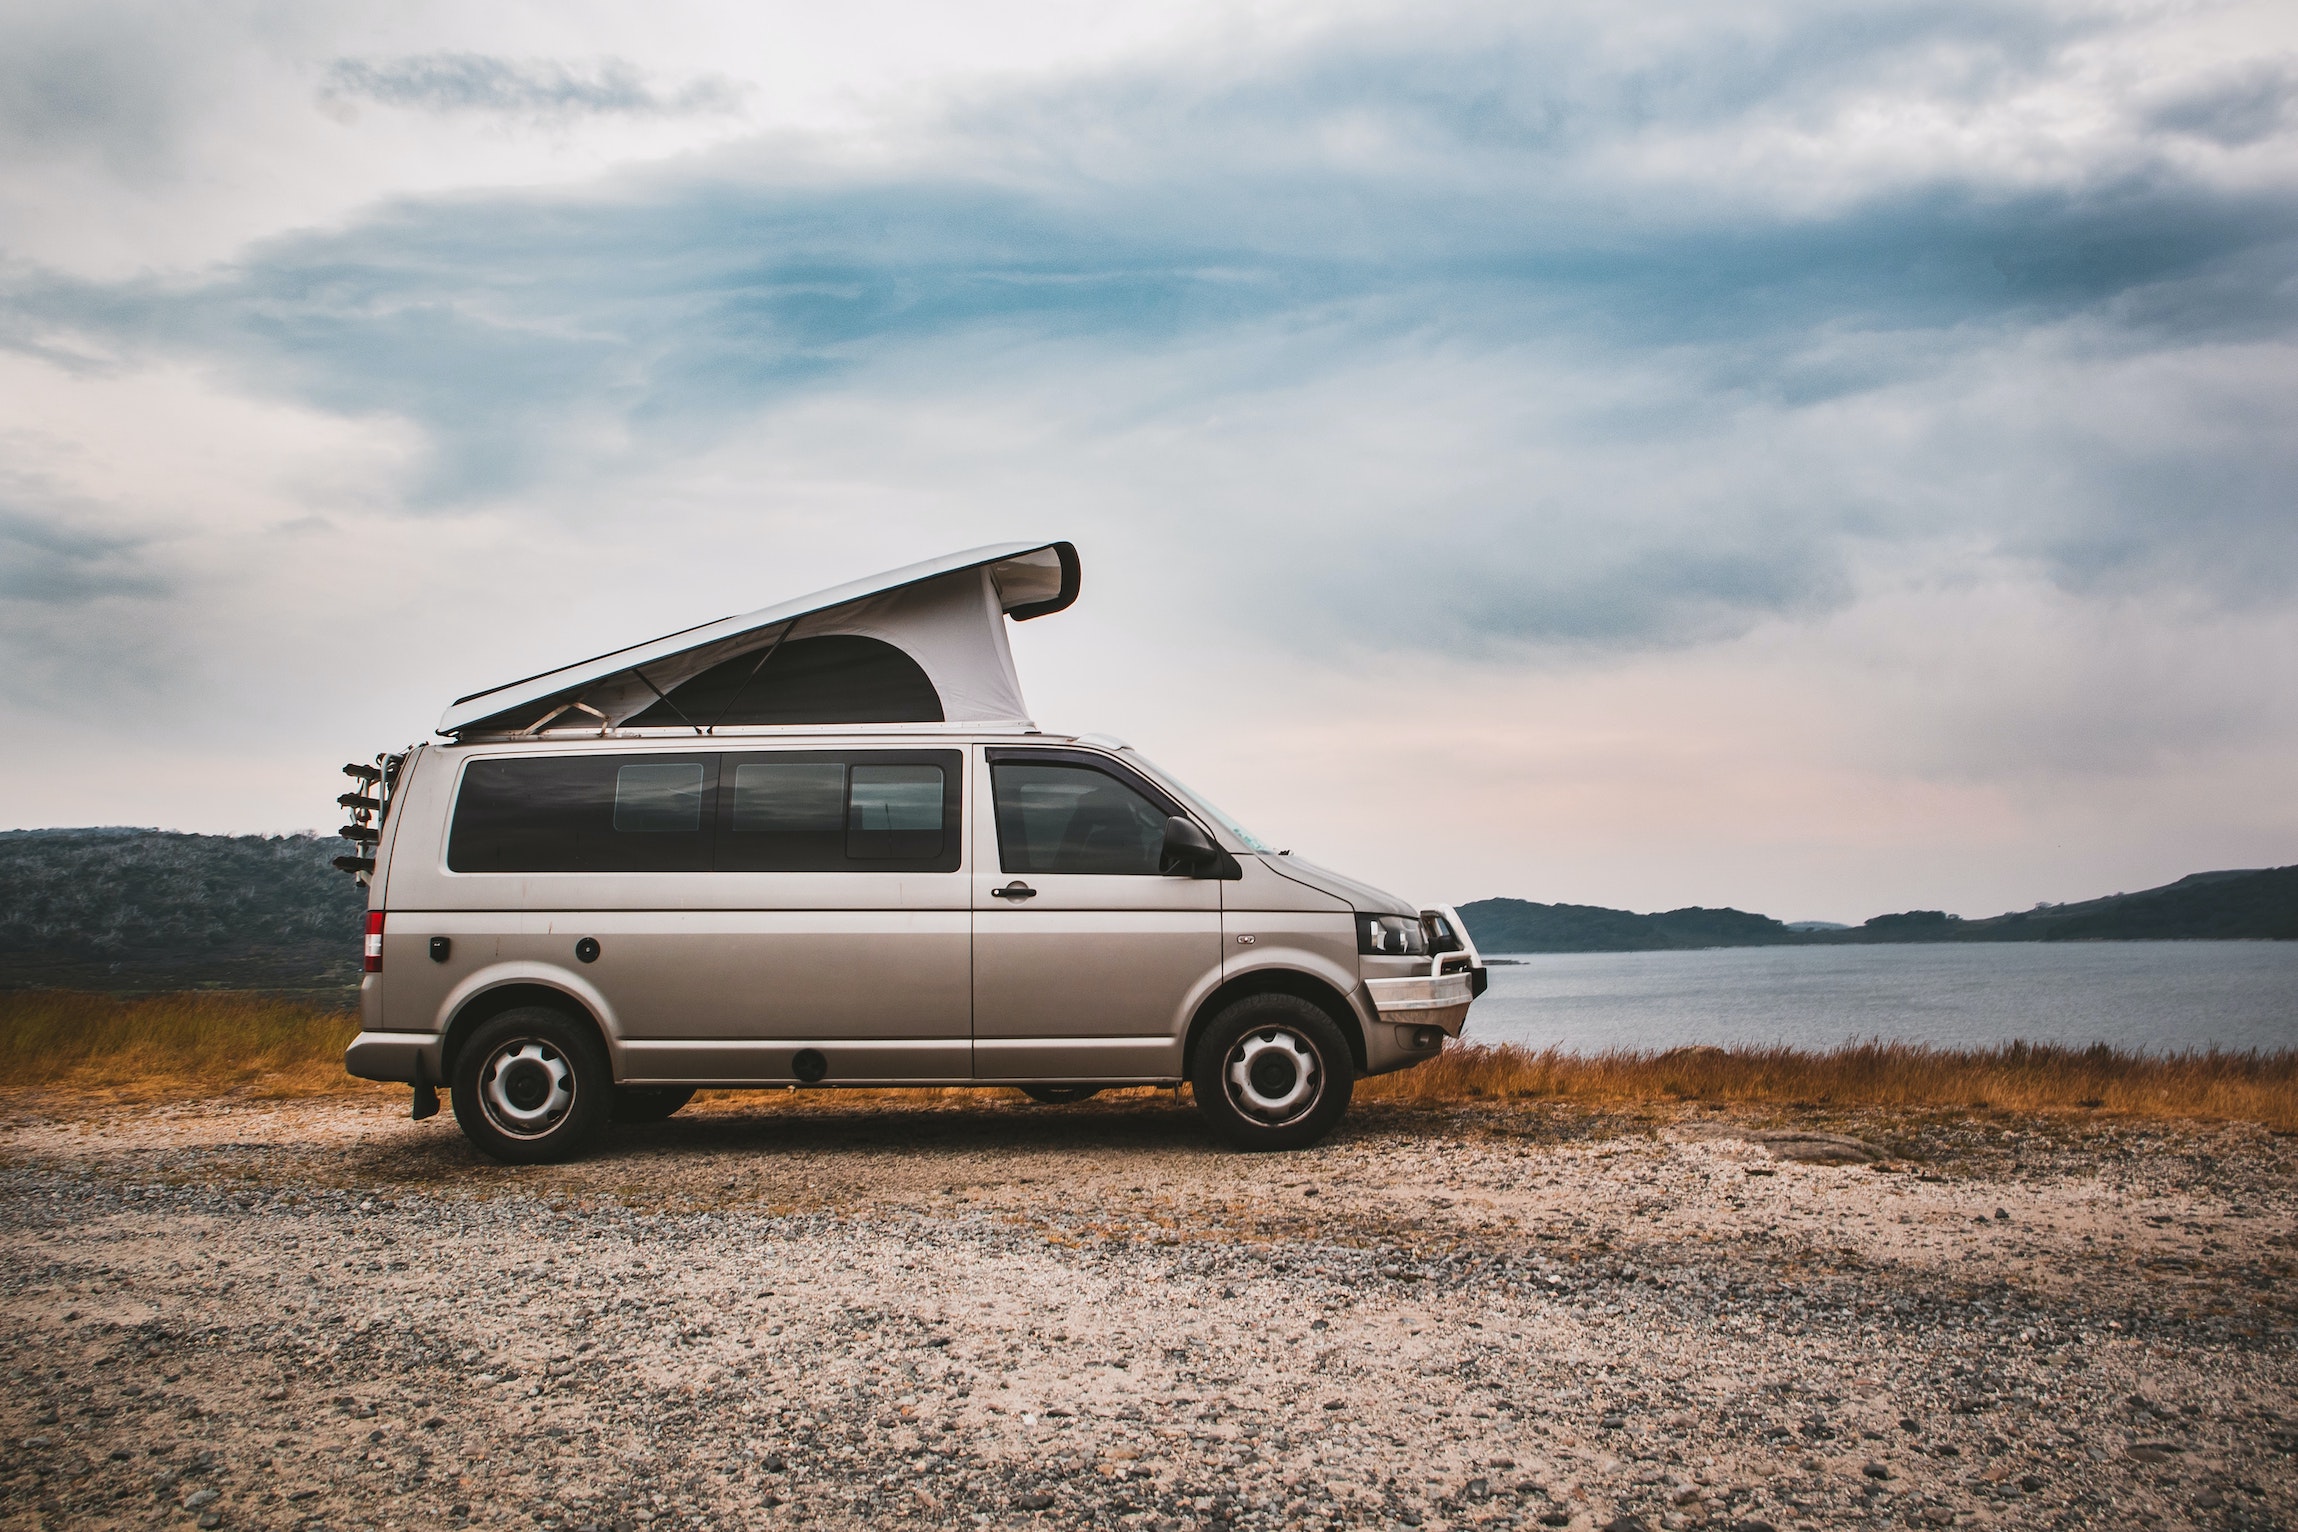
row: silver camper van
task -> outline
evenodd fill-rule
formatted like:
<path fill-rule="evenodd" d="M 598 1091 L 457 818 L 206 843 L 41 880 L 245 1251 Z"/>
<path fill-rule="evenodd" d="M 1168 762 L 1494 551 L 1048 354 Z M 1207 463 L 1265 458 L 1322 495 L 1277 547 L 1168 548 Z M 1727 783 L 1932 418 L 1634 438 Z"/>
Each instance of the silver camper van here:
<path fill-rule="evenodd" d="M 1189 1083 L 1205 1120 L 1233 1145 L 1267 1150 L 1312 1144 L 1342 1117 L 1357 1077 L 1427 1061 L 1458 1033 L 1487 975 L 1457 915 L 1410 904 L 1268 846 L 1119 740 L 1042 732 L 1025 712 L 1004 625 L 1061 612 L 1079 592 L 1076 550 L 1056 542 L 980 548 L 681 633 L 456 701 L 432 742 L 348 768 L 354 854 L 338 861 L 369 887 L 361 1030 L 346 1054 L 352 1075 L 413 1085 L 417 1117 L 433 1114 L 443 1085 L 470 1140 L 497 1159 L 530 1163 L 574 1154 L 609 1122 L 666 1118 L 701 1088 L 970 1085 L 1015 1087 L 1044 1103 L 1074 1102 L 1110 1086 Z"/>

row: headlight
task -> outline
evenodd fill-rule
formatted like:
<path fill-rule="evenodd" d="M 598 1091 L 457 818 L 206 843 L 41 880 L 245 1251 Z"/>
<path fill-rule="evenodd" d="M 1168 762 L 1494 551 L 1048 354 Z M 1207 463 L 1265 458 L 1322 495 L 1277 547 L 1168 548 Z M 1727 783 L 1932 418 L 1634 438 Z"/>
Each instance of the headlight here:
<path fill-rule="evenodd" d="M 1423 929 L 1417 917 L 1358 914 L 1359 954 L 1395 956 L 1425 956 L 1427 949 Z"/>

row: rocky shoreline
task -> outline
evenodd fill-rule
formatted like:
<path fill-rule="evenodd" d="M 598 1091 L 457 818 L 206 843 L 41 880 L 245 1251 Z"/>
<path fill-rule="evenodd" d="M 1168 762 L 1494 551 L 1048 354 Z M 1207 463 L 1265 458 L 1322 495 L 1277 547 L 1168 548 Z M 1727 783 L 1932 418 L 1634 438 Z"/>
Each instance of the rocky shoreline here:
<path fill-rule="evenodd" d="M 858 1526 L 1388 1527 L 2289 1526 L 2298 1503 L 2298 1141 L 2250 1128 L 1949 1115 L 1906 1117 L 1365 1104 L 1331 1142 L 1305 1154 L 1243 1158 L 1211 1148 L 1189 1113 L 1154 1095 L 1032 1110 L 985 1098 L 948 1110 L 709 1101 L 575 1165 L 512 1171 L 475 1159 L 447 1119 L 410 1124 L 386 1098 L 123 1107 L 19 1095 L 0 1114 L 0 1289 L 6 1301 L 0 1524 L 8 1527 L 559 1528 Z"/>

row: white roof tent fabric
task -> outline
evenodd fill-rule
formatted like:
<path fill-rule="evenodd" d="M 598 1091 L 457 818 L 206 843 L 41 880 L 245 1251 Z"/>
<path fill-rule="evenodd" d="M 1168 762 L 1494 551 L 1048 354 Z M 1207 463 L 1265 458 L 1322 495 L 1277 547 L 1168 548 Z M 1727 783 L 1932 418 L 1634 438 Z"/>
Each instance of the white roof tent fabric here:
<path fill-rule="evenodd" d="M 456 700 L 437 726 L 447 736 L 596 732 L 627 726 L 711 731 L 721 727 L 811 724 L 948 722 L 1030 726 L 1002 619 L 1024 621 L 1066 609 L 1078 596 L 1081 566 L 1070 542 L 995 545 L 952 554 L 671 635 Z"/>

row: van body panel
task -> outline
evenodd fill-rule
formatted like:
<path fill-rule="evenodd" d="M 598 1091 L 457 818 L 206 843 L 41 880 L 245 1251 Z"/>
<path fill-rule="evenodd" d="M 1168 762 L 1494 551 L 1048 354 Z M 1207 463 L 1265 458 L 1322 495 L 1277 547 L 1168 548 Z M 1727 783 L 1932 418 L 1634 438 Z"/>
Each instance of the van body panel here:
<path fill-rule="evenodd" d="M 461 762 L 469 752 L 427 744 L 409 752 L 385 825 L 385 842 L 377 848 L 377 869 L 371 885 L 371 907 L 388 909 L 436 907 L 438 901 L 428 888 L 443 859 L 446 830 Z"/>
<path fill-rule="evenodd" d="M 966 1080 L 971 1072 L 972 1048 L 970 1038 L 889 1040 L 836 1037 L 793 1037 L 770 1040 L 639 1039 L 627 1041 L 622 1047 L 617 1079 L 625 1084 L 722 1085 L 791 1084 L 799 1080 L 793 1064 L 800 1052 L 819 1053 L 827 1071 L 817 1083 L 828 1085 L 931 1085 Z"/>
<path fill-rule="evenodd" d="M 974 996 L 978 1038 L 1117 1037 L 1175 1033 L 1189 1018 L 1189 996 L 1217 987 L 1223 972 L 1219 908 L 1064 908 L 1066 900 L 1089 901 L 1098 890 L 1071 890 L 1061 878 L 1030 878 L 1039 895 L 1027 908 L 1012 910 L 990 906 L 976 910 Z"/>
<path fill-rule="evenodd" d="M 580 967 L 588 981 L 613 998 L 621 1039 L 970 1039 L 970 919 L 967 911 L 865 910 L 720 911 L 668 909 L 522 913 L 522 936 L 507 941 L 506 956 L 574 965 L 579 940 L 597 941 L 598 956 Z"/>
<path fill-rule="evenodd" d="M 1087 1079 L 1129 1060 L 1123 1074 L 1177 1078 L 1179 1048 L 1194 1001 L 1219 984 L 1222 972 L 1221 881 L 1184 876 L 1008 871 L 1000 853 L 993 772 L 985 750 L 972 751 L 974 964 L 973 987 L 977 1070 L 1003 1078 Z M 1031 891 L 1026 900 L 1003 896 L 1017 884 Z M 1154 1050 L 1139 1046 L 1147 1038 L 1164 1039 Z"/>
<path fill-rule="evenodd" d="M 1299 858 L 1288 855 L 1266 859 L 1265 866 L 1282 878 L 1321 893 L 1356 911 L 1374 914 L 1388 914 L 1417 918 L 1420 911 L 1409 903 L 1375 888 Z"/>
<path fill-rule="evenodd" d="M 620 1019 L 609 998 L 574 961 L 555 962 L 516 955 L 522 939 L 514 935 L 500 938 L 501 952 L 477 962 L 442 993 L 427 1017 L 407 1019 L 427 1031 L 443 1034 L 457 1013 L 484 993 L 512 985 L 533 986 L 560 992 L 580 1006 L 597 1022 L 611 1053 L 618 1051 L 622 1034 Z"/>
<path fill-rule="evenodd" d="M 570 949 L 544 951 L 517 912 L 394 910 L 389 913 L 383 942 L 384 972 L 367 976 L 388 990 L 391 1026 L 398 1030 L 443 1032 L 455 1014 L 479 991 L 513 982 L 532 982 L 571 992 L 596 1014 L 611 1036 L 614 1030 L 604 998 L 583 979 Z M 449 948 L 444 962 L 431 957 L 432 938 L 445 936 Z"/>
<path fill-rule="evenodd" d="M 385 930 L 385 973 L 394 1028 L 440 1030 L 477 993 L 512 982 L 541 983 L 574 995 L 597 1016 L 619 1058 L 621 1045 L 637 1040 L 936 1039 L 971 1045 L 971 916 L 967 910 L 671 910 L 394 911 Z M 445 964 L 428 957 L 431 936 L 446 935 L 451 949 Z M 595 959 L 584 963 L 577 948 L 586 939 L 597 943 Z M 962 1059 L 952 1079 L 966 1078 Z"/>
<path fill-rule="evenodd" d="M 1353 995 L 1362 985 L 1354 909 L 1338 896 L 1278 873 L 1264 857 L 1249 855 L 1238 859 L 1244 876 L 1226 886 L 1223 926 L 1229 976 L 1270 969 L 1288 969 L 1316 976 L 1343 996 Z"/>
<path fill-rule="evenodd" d="M 1185 1078 L 1182 1037 L 1161 1034 L 1141 1037 L 1006 1038 L 977 1040 L 974 1051 L 975 1078 L 978 1083 L 1066 1081 L 1099 1084 L 1141 1083 L 1170 1085 Z"/>
<path fill-rule="evenodd" d="M 368 879 L 369 906 L 371 910 L 388 908 L 390 868 L 402 827 L 409 822 L 407 816 L 399 812 L 423 771 L 424 764 L 431 751 L 429 746 L 418 744 L 405 752 L 388 812 L 378 827 L 379 839 L 369 854 L 374 858 L 375 866 Z"/>
<path fill-rule="evenodd" d="M 393 919 L 405 908 L 445 911 L 531 910 L 570 913 L 646 910 L 719 911 L 856 909 L 861 910 L 967 910 L 970 890 L 960 874 L 803 872 L 799 873 L 708 872 L 512 873 L 450 873 L 442 865 L 419 899 L 407 894 L 393 899 Z"/>
<path fill-rule="evenodd" d="M 404 827 L 422 816 L 402 812 L 425 778 L 425 763 L 435 755 L 431 746 L 419 744 L 407 751 L 401 765 L 398 786 L 389 812 L 380 825 L 380 838 L 373 851 L 376 866 L 368 881 L 369 912 L 390 910 L 390 875 Z M 363 1031 L 374 1032 L 386 1025 L 384 974 L 363 973 L 360 994 L 360 1009 Z"/>
<path fill-rule="evenodd" d="M 1257 972 L 1284 971 L 1303 974 L 1317 979 L 1357 1006 L 1354 996 L 1362 989 L 1357 976 L 1333 956 L 1330 932 L 1310 925 L 1287 929 L 1273 922 L 1267 913 L 1245 912 L 1225 918 L 1233 939 L 1246 936 L 1256 938 L 1250 946 L 1237 943 L 1238 954 L 1227 963 L 1227 977 L 1232 980 Z M 1353 926 L 1349 944 L 1353 956 Z"/>
<path fill-rule="evenodd" d="M 1290 876 L 1281 870 L 1290 858 L 1246 852 L 1236 858 L 1241 876 L 1225 885 L 1224 908 L 1231 912 L 1251 911 L 1325 913 L 1342 917 L 1352 933 L 1348 942 L 1352 964 L 1355 945 L 1353 918 L 1355 907 L 1343 896 Z"/>

